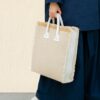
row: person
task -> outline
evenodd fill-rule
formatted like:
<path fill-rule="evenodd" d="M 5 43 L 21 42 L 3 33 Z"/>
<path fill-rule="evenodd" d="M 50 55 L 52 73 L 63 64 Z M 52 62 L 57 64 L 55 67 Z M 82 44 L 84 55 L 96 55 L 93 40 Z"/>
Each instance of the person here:
<path fill-rule="evenodd" d="M 52 79 L 46 77 L 42 75 L 40 77 L 36 94 L 36 97 L 40 100 L 100 100 L 100 4 L 99 0 L 45 0 L 45 21 L 47 21 L 49 16 L 53 18 L 55 18 L 56 13 L 58 13 L 62 16 L 64 23 L 65 26 L 76 26 L 80 28 L 79 38 L 77 54 L 76 67 L 75 76 L 75 80 L 72 82 L 63 84 Z"/>

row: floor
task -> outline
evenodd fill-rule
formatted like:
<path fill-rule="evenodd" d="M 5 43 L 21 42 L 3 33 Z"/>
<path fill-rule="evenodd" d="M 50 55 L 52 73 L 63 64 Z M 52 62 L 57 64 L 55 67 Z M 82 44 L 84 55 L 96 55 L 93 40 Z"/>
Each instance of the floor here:
<path fill-rule="evenodd" d="M 35 93 L 0 93 L 0 100 L 30 100 L 34 97 Z"/>

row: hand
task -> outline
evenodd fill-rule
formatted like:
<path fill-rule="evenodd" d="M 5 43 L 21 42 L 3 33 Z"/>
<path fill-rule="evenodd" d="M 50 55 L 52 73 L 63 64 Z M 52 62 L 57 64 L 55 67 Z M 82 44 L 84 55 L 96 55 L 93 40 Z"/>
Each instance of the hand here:
<path fill-rule="evenodd" d="M 58 4 L 53 2 L 54 3 L 50 3 L 49 11 L 49 15 L 51 18 L 55 18 L 56 17 L 56 13 L 62 14 L 60 13 L 62 13 L 60 8 Z"/>

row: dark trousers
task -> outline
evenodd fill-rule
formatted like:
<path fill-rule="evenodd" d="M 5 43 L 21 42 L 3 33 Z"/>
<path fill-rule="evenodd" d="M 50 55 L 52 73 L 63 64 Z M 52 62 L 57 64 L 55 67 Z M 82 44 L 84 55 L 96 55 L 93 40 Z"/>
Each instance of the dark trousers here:
<path fill-rule="evenodd" d="M 92 30 L 90 31 L 80 31 L 79 39 L 78 50 L 76 63 L 75 80 L 71 83 L 61 84 L 61 83 L 54 80 L 53 80 L 41 75 L 40 78 L 36 95 L 40 100 L 100 100 L 100 30 Z"/>

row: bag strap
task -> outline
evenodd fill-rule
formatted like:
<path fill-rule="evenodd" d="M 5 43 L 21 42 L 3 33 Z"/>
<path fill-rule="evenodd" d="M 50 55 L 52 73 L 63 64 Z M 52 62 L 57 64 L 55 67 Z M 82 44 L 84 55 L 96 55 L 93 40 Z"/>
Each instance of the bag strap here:
<path fill-rule="evenodd" d="M 58 13 L 56 14 L 58 14 L 61 26 L 64 26 L 63 20 L 60 14 Z M 52 18 L 52 23 L 55 24 L 55 18 Z M 57 15 L 56 16 L 57 18 Z"/>

